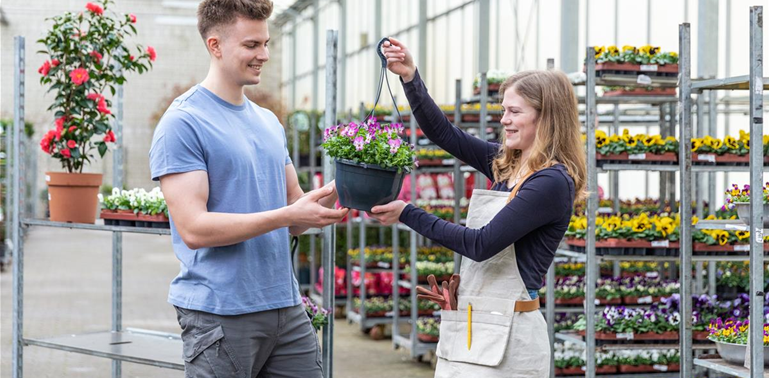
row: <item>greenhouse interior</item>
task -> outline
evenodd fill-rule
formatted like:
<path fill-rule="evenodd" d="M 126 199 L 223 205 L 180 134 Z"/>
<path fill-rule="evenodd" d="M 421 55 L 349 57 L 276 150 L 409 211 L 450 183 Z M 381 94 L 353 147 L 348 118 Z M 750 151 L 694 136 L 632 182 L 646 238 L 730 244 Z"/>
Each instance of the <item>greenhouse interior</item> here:
<path fill-rule="evenodd" d="M 769 135 L 762 122 L 769 79 L 764 76 L 763 0 L 35 0 L 0 1 L 0 89 L 0 377 L 219 377 L 406 377 L 769 378 L 769 202 Z"/>

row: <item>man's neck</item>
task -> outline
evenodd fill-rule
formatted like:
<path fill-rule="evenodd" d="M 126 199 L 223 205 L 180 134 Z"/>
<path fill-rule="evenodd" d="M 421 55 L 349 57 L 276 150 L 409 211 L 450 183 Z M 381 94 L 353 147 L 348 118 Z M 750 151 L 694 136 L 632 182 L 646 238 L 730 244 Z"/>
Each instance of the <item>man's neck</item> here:
<path fill-rule="evenodd" d="M 243 96 L 243 86 L 241 86 L 231 82 L 221 75 L 220 71 L 216 70 L 213 67 L 209 69 L 208 76 L 201 82 L 201 86 L 207 89 L 222 99 L 234 105 L 241 105 L 244 103 Z"/>

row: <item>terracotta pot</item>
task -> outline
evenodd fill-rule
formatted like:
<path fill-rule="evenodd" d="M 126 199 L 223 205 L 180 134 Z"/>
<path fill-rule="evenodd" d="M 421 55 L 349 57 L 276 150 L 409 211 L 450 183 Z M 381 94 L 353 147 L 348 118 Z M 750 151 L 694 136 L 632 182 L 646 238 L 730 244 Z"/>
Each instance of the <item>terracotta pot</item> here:
<path fill-rule="evenodd" d="M 622 299 L 624 304 L 634 305 L 639 304 L 639 299 L 643 299 L 641 304 L 648 304 L 661 302 L 660 301 L 662 297 L 658 296 L 645 296 L 641 297 L 635 296 L 627 296 Z"/>
<path fill-rule="evenodd" d="M 602 366 L 600 367 L 596 367 L 596 374 L 610 374 L 617 373 L 618 369 L 617 366 Z"/>
<path fill-rule="evenodd" d="M 708 340 L 708 337 L 710 333 L 707 331 L 693 331 L 693 340 L 703 341 Z"/>
<path fill-rule="evenodd" d="M 436 343 L 439 341 L 439 337 L 437 336 L 428 335 L 424 334 L 419 334 L 418 332 L 417 337 L 420 341 L 427 343 Z"/>
<path fill-rule="evenodd" d="M 680 371 L 680 364 L 674 364 L 670 363 L 672 364 L 668 364 L 668 370 L 669 372 L 673 372 Z"/>
<path fill-rule="evenodd" d="M 554 371 L 554 375 L 559 376 L 564 375 L 563 373 L 563 369 L 559 368 L 555 368 Z"/>
<path fill-rule="evenodd" d="M 693 251 L 700 252 L 741 252 L 746 253 L 750 250 L 743 250 L 743 248 L 749 248 L 749 244 L 741 244 L 731 245 L 729 244 L 721 246 L 722 245 L 708 245 L 705 243 L 697 242 L 693 242 Z M 765 252 L 769 252 L 769 243 L 764 243 L 763 248 Z M 738 246 L 737 250 L 734 249 Z"/>
<path fill-rule="evenodd" d="M 619 373 L 647 373 L 656 372 L 652 365 L 619 365 Z"/>
<path fill-rule="evenodd" d="M 568 367 L 561 370 L 563 376 L 564 375 L 584 375 L 584 372 L 581 367 Z"/>
<path fill-rule="evenodd" d="M 564 305 L 582 305 L 584 301 L 584 297 L 579 297 L 575 298 L 565 299 L 561 298 L 557 298 L 554 300 L 555 304 Z"/>
<path fill-rule="evenodd" d="M 50 214 L 50 221 L 74 223 L 95 223 L 96 213 L 98 205 L 98 198 L 99 188 L 102 182 L 102 174 L 82 173 L 46 172 L 46 181 L 48 185 Z"/>
<path fill-rule="evenodd" d="M 600 161 L 603 160 L 617 160 L 621 161 L 625 160 L 630 161 L 642 161 L 649 162 L 647 161 L 664 162 L 676 162 L 678 155 L 673 152 L 667 152 L 660 154 L 649 153 L 635 154 L 630 155 L 626 152 L 621 152 L 623 153 L 605 155 L 598 153 L 596 155 L 596 159 Z"/>
<path fill-rule="evenodd" d="M 627 334 L 619 334 L 624 337 L 618 337 L 618 333 L 597 331 L 595 334 L 595 340 L 678 340 L 679 338 L 678 332 L 665 332 L 660 334 L 651 332 L 645 333 L 640 333 L 632 334 L 632 338 Z M 584 330 L 577 332 L 584 337 L 586 332 Z"/>
<path fill-rule="evenodd" d="M 480 120 L 480 114 L 478 113 L 471 113 L 469 114 L 463 114 L 462 117 L 462 121 L 465 122 L 479 122 Z"/>
<path fill-rule="evenodd" d="M 633 73 L 642 72 L 646 74 L 653 74 L 654 72 L 663 73 L 678 73 L 679 69 L 678 64 L 654 65 L 645 65 L 626 63 L 620 63 L 607 62 L 603 63 L 597 63 L 595 66 L 596 71 L 602 71 L 606 70 L 617 71 L 625 71 L 629 73 Z M 656 68 L 652 70 L 646 68 L 656 67 Z M 583 73 L 584 71 L 584 65 L 583 67 Z"/>

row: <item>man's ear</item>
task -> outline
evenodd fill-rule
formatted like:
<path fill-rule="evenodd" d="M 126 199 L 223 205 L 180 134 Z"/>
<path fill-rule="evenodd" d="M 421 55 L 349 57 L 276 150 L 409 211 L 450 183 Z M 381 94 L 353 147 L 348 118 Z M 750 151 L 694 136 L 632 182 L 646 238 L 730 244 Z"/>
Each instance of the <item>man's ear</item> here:
<path fill-rule="evenodd" d="M 222 39 L 217 35 L 212 35 L 207 37 L 205 43 L 206 41 L 206 46 L 208 50 L 211 55 L 217 58 L 221 58 L 222 56 L 221 47 L 220 43 Z"/>

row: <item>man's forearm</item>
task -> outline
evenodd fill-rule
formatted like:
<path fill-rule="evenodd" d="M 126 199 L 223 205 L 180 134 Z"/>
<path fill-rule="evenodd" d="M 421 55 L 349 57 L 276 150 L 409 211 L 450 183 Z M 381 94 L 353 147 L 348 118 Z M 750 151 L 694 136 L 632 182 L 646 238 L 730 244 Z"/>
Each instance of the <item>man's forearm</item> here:
<path fill-rule="evenodd" d="M 287 213 L 287 207 L 263 212 L 242 214 L 207 212 L 202 213 L 184 228 L 186 232 L 185 243 L 192 249 L 223 246 L 235 244 L 270 232 L 277 229 L 290 226 L 289 217 Z"/>

